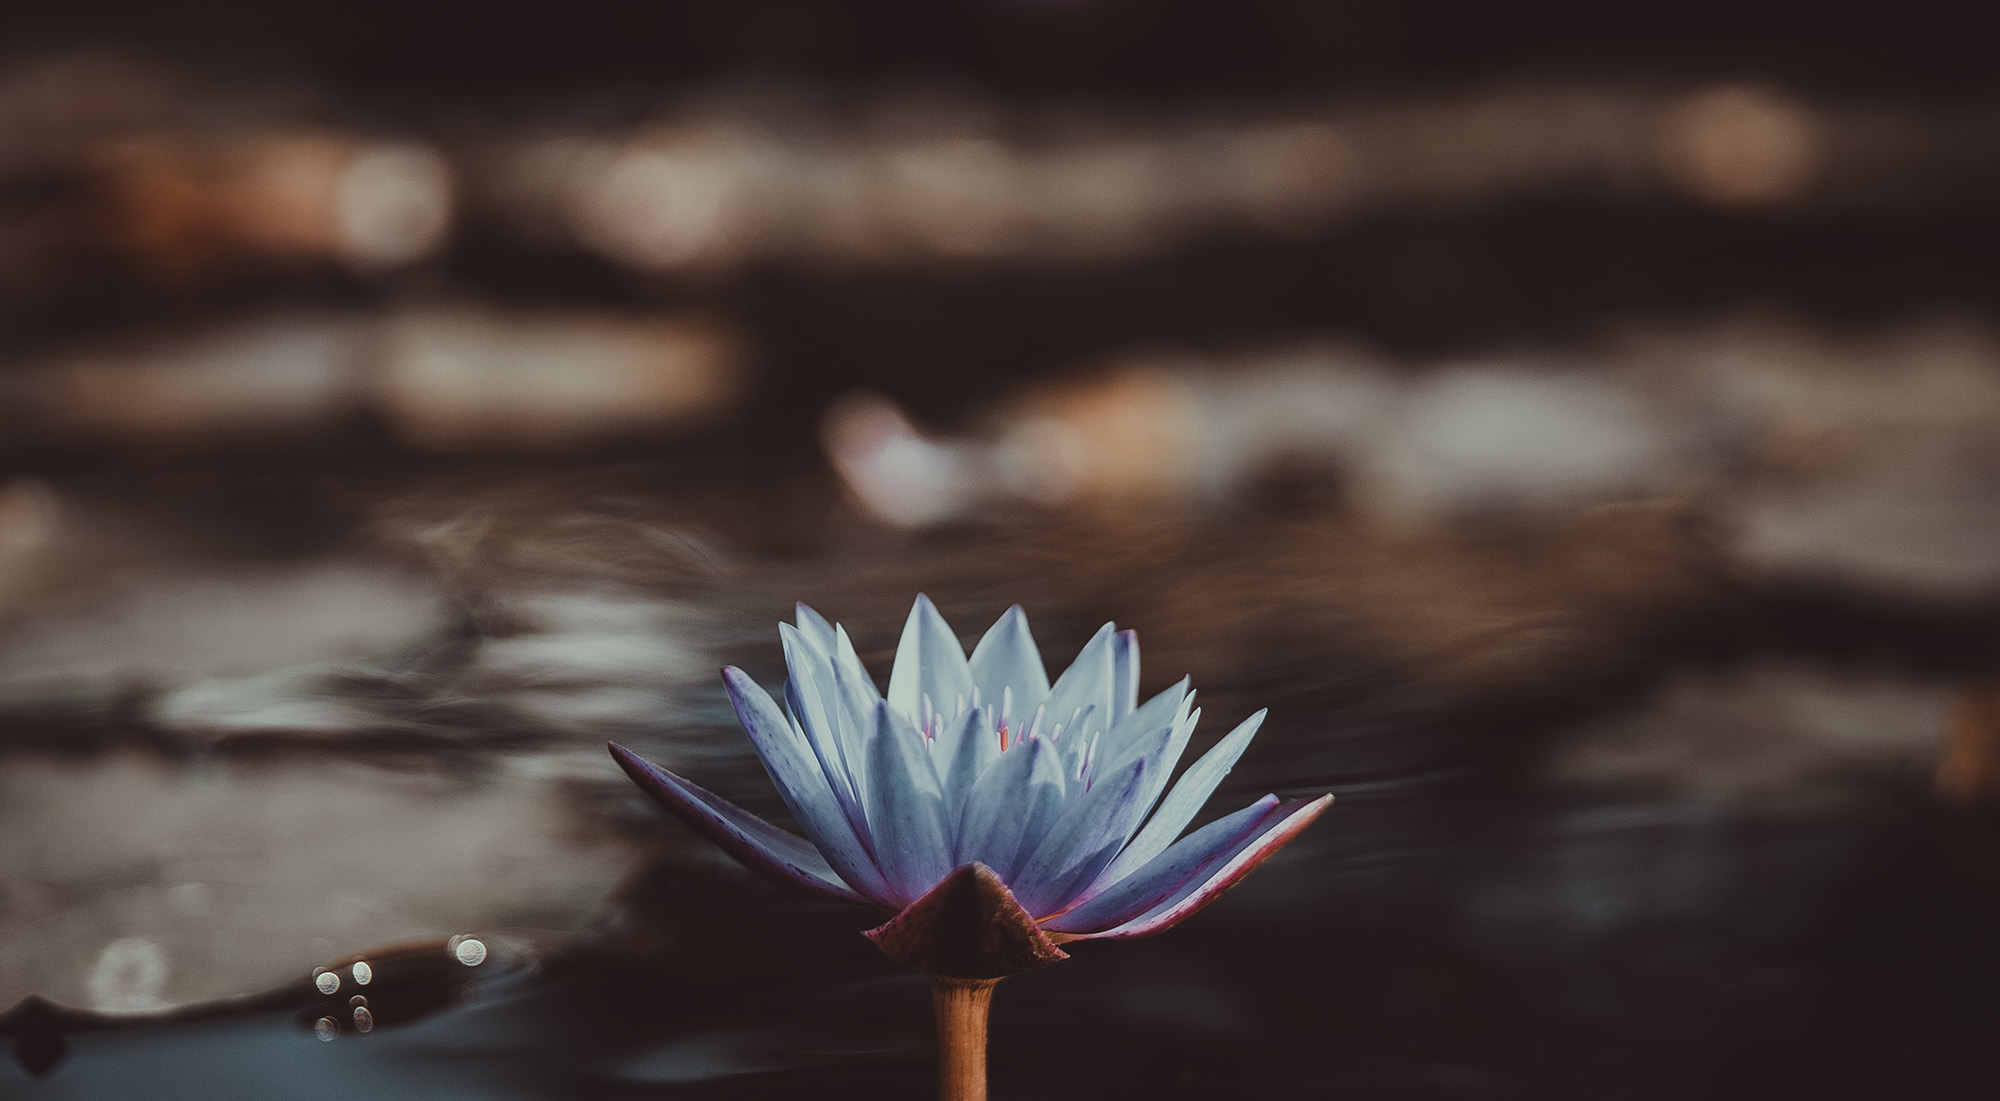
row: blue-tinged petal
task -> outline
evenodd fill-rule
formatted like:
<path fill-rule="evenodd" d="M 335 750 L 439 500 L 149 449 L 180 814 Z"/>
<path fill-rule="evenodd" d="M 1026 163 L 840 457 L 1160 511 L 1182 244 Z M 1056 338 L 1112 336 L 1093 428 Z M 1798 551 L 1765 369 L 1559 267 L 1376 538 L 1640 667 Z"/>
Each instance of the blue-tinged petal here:
<path fill-rule="evenodd" d="M 923 736 L 885 701 L 874 707 L 874 730 L 866 749 L 867 782 L 864 797 L 875 854 L 899 902 L 907 906 L 953 869 L 951 837 L 945 820 L 942 793 Z"/>
<path fill-rule="evenodd" d="M 788 809 L 841 877 L 863 894 L 878 901 L 888 898 L 887 881 L 873 855 L 866 833 L 856 829 L 854 818 L 829 782 L 824 767 L 765 691 L 740 670 L 733 667 L 723 670 L 725 684 L 737 714 Z"/>
<path fill-rule="evenodd" d="M 1135 710 L 1137 703 L 1139 668 L 1139 649 L 1136 632 L 1127 630 L 1115 634 L 1112 646 L 1112 684 L 1110 704 L 1106 725 L 1113 725 Z"/>
<path fill-rule="evenodd" d="M 1050 686 L 1038 647 L 1034 641 L 1025 614 L 1016 604 L 1000 617 L 975 647 L 969 660 L 969 671 L 986 704 L 999 706 L 1010 697 L 1016 714 L 1001 716 L 1006 720 L 1018 722 L 1031 714 L 1047 697 Z"/>
<path fill-rule="evenodd" d="M 791 681 L 798 686 L 805 708 L 797 717 L 815 734 L 829 734 L 834 730 L 832 707 L 836 700 L 832 692 L 831 665 L 825 656 L 802 631 L 788 624 L 779 623 L 780 640 Z"/>
<path fill-rule="evenodd" d="M 1261 709 L 1229 733 L 1184 773 L 1145 825 L 1105 871 L 1098 883 L 1107 885 L 1133 872 L 1167 849 L 1233 767 L 1260 726 L 1267 712 Z"/>
<path fill-rule="evenodd" d="M 834 794 L 834 799 L 869 859 L 874 862 L 874 843 L 868 839 L 868 813 L 862 810 L 862 794 L 858 785 L 860 778 L 848 774 L 848 767 L 838 759 L 840 748 L 832 741 L 823 742 L 812 734 L 812 729 L 794 719 L 792 728 L 820 766 L 820 775 L 826 776 L 826 785 Z M 785 681 L 784 698 L 795 716 L 806 708 L 806 702 L 798 690 L 798 681 Z"/>
<path fill-rule="evenodd" d="M 859 902 L 870 901 L 844 883 L 820 853 L 804 840 L 767 823 L 730 802 L 640 758 L 614 743 L 607 747 L 621 767 L 640 788 L 690 826 L 750 868 L 828 896 Z"/>
<path fill-rule="evenodd" d="M 867 786 L 863 772 L 863 748 L 873 729 L 873 703 L 880 698 L 857 659 L 843 660 L 838 653 L 843 634 L 836 629 L 835 653 L 828 655 L 817 652 L 801 633 L 781 624 L 780 631 L 788 664 L 808 705 L 802 718 L 816 745 L 822 746 L 826 759 L 837 763 L 849 789 L 858 795 Z"/>
<path fill-rule="evenodd" d="M 946 802 L 947 821 L 957 823 L 979 776 L 1001 754 L 996 726 L 996 708 L 991 705 L 968 709 L 954 721 L 944 726 L 932 748 L 932 754 Z"/>
<path fill-rule="evenodd" d="M 825 618 L 808 606 L 801 602 L 795 605 L 797 629 L 822 655 L 830 655 L 834 652 L 835 642 L 834 628 Z"/>
<path fill-rule="evenodd" d="M 780 636 L 790 676 L 785 697 L 807 740 L 820 761 L 832 787 L 857 800 L 864 785 L 858 745 L 860 740 L 849 731 L 852 720 L 845 714 L 830 662 L 824 661 L 803 634 L 789 625 L 780 624 Z"/>
<path fill-rule="evenodd" d="M 1193 693 L 1183 696 L 1180 706 L 1167 725 L 1147 732 L 1133 732 L 1100 762 L 1097 771 L 1109 772 L 1142 757 L 1149 759 L 1149 773 L 1142 799 L 1146 811 L 1150 811 L 1159 800 L 1200 719 L 1200 708 L 1189 710 L 1193 700 Z"/>
<path fill-rule="evenodd" d="M 858 686 L 870 702 L 882 698 L 878 688 L 858 656 L 849 636 L 840 625 L 834 627 L 835 637 L 835 648 L 834 659 L 838 668 Z"/>
<path fill-rule="evenodd" d="M 1032 738 L 1018 744 L 996 758 L 978 777 L 965 801 L 958 823 L 954 856 L 955 864 L 983 863 L 1009 882 L 1036 844 L 1063 812 L 1067 784 L 1058 751 L 1043 738 Z"/>
<path fill-rule="evenodd" d="M 956 700 L 971 698 L 973 683 L 963 647 L 928 597 L 920 594 L 915 600 L 898 645 L 887 693 L 888 702 L 916 722 L 923 722 L 923 698 L 928 695 L 936 708 L 950 712 Z"/>
<path fill-rule="evenodd" d="M 1068 722 L 1073 713 L 1084 707 L 1095 705 L 1100 715 L 1108 715 L 1111 710 L 1111 696 L 1114 680 L 1113 651 L 1114 627 L 1107 622 L 1097 632 L 1052 686 L 1045 704 L 1044 730 L 1051 724 Z"/>
<path fill-rule="evenodd" d="M 1059 750 L 1066 777 L 1081 780 L 1081 767 L 1095 735 L 1101 730 L 1100 710 L 1095 704 L 1065 716 L 1047 716 L 1044 723 L 1051 724 L 1042 733 Z M 1071 785 L 1070 799 L 1079 798 L 1089 785 L 1078 782 Z"/>
<path fill-rule="evenodd" d="M 1159 693 L 1113 724 L 1107 734 L 1107 741 L 1100 747 L 1101 761 L 1121 758 L 1126 755 L 1121 748 L 1140 735 L 1151 734 L 1174 724 L 1191 704 L 1190 679 L 1184 676 L 1178 683 Z"/>
<path fill-rule="evenodd" d="M 1250 873 L 1319 816 L 1332 801 L 1331 794 L 1314 799 L 1293 801 L 1279 805 L 1263 832 L 1222 860 L 1211 862 L 1163 902 L 1137 917 L 1098 932 L 1071 934 L 1068 939 L 1130 939 L 1156 934 L 1192 916 Z"/>
<path fill-rule="evenodd" d="M 1225 861 L 1267 830 L 1280 806 L 1280 800 L 1273 794 L 1223 818 L 1211 822 L 1178 841 L 1153 860 L 1071 910 L 1042 923 L 1051 931 L 1082 934 L 1105 930 L 1141 916 L 1175 896 L 1191 880 Z"/>
<path fill-rule="evenodd" d="M 1092 883 L 1122 847 L 1146 810 L 1140 803 L 1148 762 L 1142 757 L 1098 780 L 1083 796 L 1072 801 L 1036 847 L 1010 885 L 1022 905 L 1038 917 L 1065 908 L 1082 888 Z"/>
<path fill-rule="evenodd" d="M 839 733 L 845 758 L 857 767 L 865 744 L 872 735 L 875 725 L 874 712 L 881 698 L 857 661 L 850 663 L 836 658 L 827 668 L 839 722 Z"/>
<path fill-rule="evenodd" d="M 1098 773 L 1104 773 L 1123 761 L 1129 761 L 1142 749 L 1187 719 L 1189 707 L 1194 707 L 1194 693 L 1188 690 L 1188 679 L 1183 676 L 1179 683 L 1148 701 L 1104 732 L 1104 739 L 1098 743 Z M 1173 761 L 1181 759 L 1177 752 Z"/>

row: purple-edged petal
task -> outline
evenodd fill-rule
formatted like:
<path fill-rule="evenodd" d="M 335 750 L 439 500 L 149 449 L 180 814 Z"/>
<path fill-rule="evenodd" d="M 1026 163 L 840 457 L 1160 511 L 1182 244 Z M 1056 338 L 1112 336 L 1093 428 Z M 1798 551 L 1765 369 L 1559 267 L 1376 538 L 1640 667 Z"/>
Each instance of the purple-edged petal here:
<path fill-rule="evenodd" d="M 1263 834 L 1280 814 L 1281 801 L 1273 794 L 1236 812 L 1208 824 L 1174 843 L 1166 852 L 1082 904 L 1043 923 L 1050 931 L 1079 934 L 1105 930 L 1140 916 L 1171 899 L 1194 878 L 1205 874 Z"/>
<path fill-rule="evenodd" d="M 999 756 L 982 772 L 966 800 L 958 822 L 954 861 L 960 865 L 979 862 L 994 870 L 1005 881 L 1011 882 L 1016 872 L 1064 810 L 1066 781 L 1059 752 L 1043 738 L 1027 739 Z"/>
<path fill-rule="evenodd" d="M 645 791 L 692 828 L 724 849 L 746 866 L 786 882 L 833 897 L 860 902 L 870 901 L 844 883 L 818 850 L 804 840 L 759 819 L 730 802 L 640 758 L 614 743 L 607 747 L 622 769 Z"/>
<path fill-rule="evenodd" d="M 1143 757 L 1103 777 L 1064 811 L 1009 884 L 1025 908 L 1039 916 L 1064 908 L 1078 891 L 1093 882 L 1130 836 L 1145 808 L 1140 804 L 1148 763 Z"/>
<path fill-rule="evenodd" d="M 1167 899 L 1142 915 L 1098 932 L 1068 935 L 1065 939 L 1130 939 L 1156 934 L 1190 917 L 1239 882 L 1318 817 L 1332 800 L 1331 794 L 1314 799 L 1284 803 L 1264 831 L 1237 851 L 1200 872 Z"/>
<path fill-rule="evenodd" d="M 955 700 L 971 700 L 973 683 L 962 645 L 928 597 L 920 594 L 914 603 L 901 636 L 892 669 L 887 696 L 889 703 L 916 723 L 924 722 L 923 701 L 927 695 L 935 708 L 950 717 L 955 711 Z"/>
<path fill-rule="evenodd" d="M 867 745 L 864 799 L 874 851 L 895 897 L 903 906 L 917 899 L 953 869 L 950 832 L 945 822 L 942 794 L 923 736 L 886 702 L 880 702 L 874 710 L 875 730 Z"/>
<path fill-rule="evenodd" d="M 1013 715 L 1002 714 L 1002 720 L 1018 722 L 1031 714 L 1047 698 L 1050 686 L 1040 653 L 1030 631 L 1025 614 L 1018 604 L 1009 608 L 975 646 L 968 663 L 971 676 L 985 704 L 1000 707 L 1004 701 L 1011 700 Z"/>
<path fill-rule="evenodd" d="M 1184 773 L 1131 842 L 1105 870 L 1097 884 L 1106 886 L 1135 871 L 1168 848 L 1230 771 L 1260 726 L 1268 711 L 1259 710 L 1234 729 Z"/>
<path fill-rule="evenodd" d="M 725 685 L 738 716 L 788 809 L 839 875 L 862 894 L 879 902 L 891 897 L 887 881 L 873 857 L 865 835 L 857 833 L 853 819 L 827 781 L 826 772 L 766 692 L 740 670 L 732 667 L 723 670 Z"/>

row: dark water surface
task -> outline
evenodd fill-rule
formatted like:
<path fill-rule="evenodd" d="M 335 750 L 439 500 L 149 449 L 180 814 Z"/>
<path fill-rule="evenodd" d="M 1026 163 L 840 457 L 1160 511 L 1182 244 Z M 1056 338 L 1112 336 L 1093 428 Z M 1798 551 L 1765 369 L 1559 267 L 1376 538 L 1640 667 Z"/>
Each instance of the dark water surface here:
<path fill-rule="evenodd" d="M 0 1094 L 25 1098 L 924 1097 L 931 1089 L 929 998 L 922 977 L 898 969 L 856 934 L 879 917 L 766 886 L 650 809 L 599 754 L 608 733 L 764 813 L 782 814 L 708 671 L 727 661 L 777 679 L 774 621 L 796 594 L 851 623 L 869 663 L 882 672 L 909 592 L 925 587 L 968 634 L 1010 599 L 1028 603 L 1051 664 L 1060 665 L 1105 615 L 1140 629 L 1149 686 L 1190 670 L 1209 712 L 1196 748 L 1260 704 L 1274 717 L 1211 807 L 1217 813 L 1268 791 L 1337 793 L 1327 816 L 1222 902 L 1168 934 L 1142 942 L 1077 944 L 1071 960 L 1004 983 L 994 1005 L 991 1072 L 997 1097 L 1987 1097 L 2000 1088 L 1995 826 L 1930 789 L 1956 684 L 1975 677 L 1999 625 L 1972 611 L 1798 593 L 1712 565 L 1698 545 L 1625 518 L 1381 549 L 1336 518 L 1091 524 L 1038 534 L 967 531 L 911 541 L 852 529 L 799 553 L 762 551 L 739 529 L 623 518 L 573 496 L 541 510 L 604 523 L 587 552 L 523 566 L 547 515 L 502 541 L 515 564 L 481 559 L 424 647 L 271 690 L 281 704 L 373 718 L 308 733 L 284 710 L 232 727 L 139 701 L 72 701 L 11 725 L 10 774 L 63 767 L 75 800 L 132 799 L 83 778 L 159 774 L 160 800 L 211 790 L 268 849 L 198 833 L 215 851 L 148 857 L 128 882 L 13 902 L 15 977 L 44 975 L 53 1001 L 82 1003 L 77 974 L 134 1016 L 106 1017 L 22 1003 L 4 1016 L 17 1059 L 0 1065 Z M 67 821 L 16 785 L 12 884 L 26 882 Z M 708 568 L 668 568 L 686 544 L 622 558 L 606 532 L 647 528 L 729 549 Z M 120 922 L 154 929 L 119 991 L 99 951 Z M 528 591 L 603 597 L 556 615 Z M 289 889 L 300 851 L 318 852 L 322 878 Z M 311 963 L 348 968 L 330 996 L 312 987 Z M 476 967 L 452 955 L 451 932 L 484 938 Z M 615 688 L 643 693 L 640 721 L 604 702 Z M 180 924 L 145 916 L 193 899 L 209 907 Z M 623 667 L 606 655 L 643 637 L 654 647 Z M 504 661 L 544 656 L 540 681 Z M 367 1000 L 370 1030 L 354 1027 L 354 992 Z M 374 960 L 368 986 L 354 985 L 353 959 Z M 154 957 L 173 964 L 164 986 L 144 971 Z M 696 672 L 663 674 L 673 646 Z"/>

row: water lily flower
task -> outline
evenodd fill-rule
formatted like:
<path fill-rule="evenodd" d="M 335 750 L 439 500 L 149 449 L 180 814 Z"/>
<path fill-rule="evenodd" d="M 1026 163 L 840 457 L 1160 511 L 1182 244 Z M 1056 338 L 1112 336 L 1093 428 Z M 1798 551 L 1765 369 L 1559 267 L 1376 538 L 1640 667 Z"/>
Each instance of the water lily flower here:
<path fill-rule="evenodd" d="M 1146 937 L 1180 923 L 1239 881 L 1324 811 L 1332 796 L 1284 801 L 1272 794 L 1182 836 L 1184 830 L 1247 747 L 1266 713 L 1253 714 L 1169 784 L 1200 716 L 1187 679 L 1140 703 L 1136 635 L 1105 625 L 1051 685 L 1021 608 L 1009 608 L 968 655 L 930 600 L 919 595 L 903 630 L 885 696 L 867 673 L 846 633 L 801 603 L 795 625 L 779 625 L 789 675 L 780 704 L 737 668 L 723 670 L 728 694 L 768 773 L 806 838 L 771 825 L 716 795 L 613 744 L 610 750 L 629 776 L 679 818 L 755 870 L 825 896 L 869 904 L 896 916 L 866 934 L 891 956 L 938 979 L 941 1038 L 948 999 L 969 990 L 979 1005 L 948 1010 L 978 1017 L 980 1089 L 946 1096 L 983 1096 L 984 992 L 999 978 L 1063 958 L 1066 941 Z"/>

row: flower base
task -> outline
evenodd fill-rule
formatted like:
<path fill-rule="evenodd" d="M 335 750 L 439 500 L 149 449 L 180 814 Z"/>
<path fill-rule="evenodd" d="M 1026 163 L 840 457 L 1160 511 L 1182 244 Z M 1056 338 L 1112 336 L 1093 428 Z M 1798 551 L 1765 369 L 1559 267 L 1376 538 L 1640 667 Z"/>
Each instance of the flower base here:
<path fill-rule="evenodd" d="M 1021 906 L 1000 878 L 982 863 L 961 866 L 886 923 L 864 933 L 890 958 L 944 980 L 995 980 L 1032 970 L 1067 957 Z"/>

